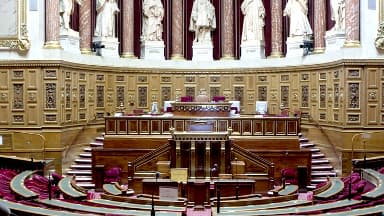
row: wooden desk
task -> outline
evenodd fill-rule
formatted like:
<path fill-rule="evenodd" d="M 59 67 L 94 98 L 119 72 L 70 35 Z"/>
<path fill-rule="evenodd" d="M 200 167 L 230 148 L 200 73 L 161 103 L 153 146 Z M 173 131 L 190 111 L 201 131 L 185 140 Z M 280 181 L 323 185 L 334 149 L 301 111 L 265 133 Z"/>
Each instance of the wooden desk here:
<path fill-rule="evenodd" d="M 214 181 L 214 187 L 215 191 L 214 193 L 217 197 L 217 193 L 220 189 L 220 195 L 221 197 L 225 197 L 236 196 L 236 187 L 238 187 L 238 194 L 239 196 L 243 195 L 252 194 L 255 192 L 255 180 L 249 179 L 222 179 Z"/>

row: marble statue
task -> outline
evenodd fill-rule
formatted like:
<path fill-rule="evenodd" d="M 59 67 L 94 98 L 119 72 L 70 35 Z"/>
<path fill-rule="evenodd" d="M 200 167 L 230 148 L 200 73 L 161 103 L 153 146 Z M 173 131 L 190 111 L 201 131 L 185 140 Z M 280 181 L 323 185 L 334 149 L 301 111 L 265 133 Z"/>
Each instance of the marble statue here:
<path fill-rule="evenodd" d="M 82 1 L 83 0 L 60 0 L 59 4 L 60 18 L 60 28 L 63 33 L 64 31 L 68 32 L 72 30 L 69 25 L 70 21 L 70 17 L 73 13 L 74 9 L 74 4 L 76 3 L 80 5 L 81 5 Z"/>
<path fill-rule="evenodd" d="M 330 1 L 331 5 L 331 19 L 336 22 L 331 30 L 332 31 L 341 32 L 345 32 L 345 0 L 332 0 Z"/>
<path fill-rule="evenodd" d="M 284 10 L 284 16 L 288 16 L 290 19 L 290 24 L 289 35 L 290 37 L 301 36 L 310 35 L 313 33 L 307 16 L 308 11 L 308 7 L 307 0 L 288 0 L 288 1 Z"/>
<path fill-rule="evenodd" d="M 260 40 L 258 41 L 264 40 L 264 33 L 263 28 L 265 24 L 264 21 L 265 15 L 266 15 L 264 6 L 261 0 L 244 0 L 241 5 L 241 10 L 244 15 L 243 27 L 242 36 L 242 41 L 251 41 Z"/>
<path fill-rule="evenodd" d="M 96 0 L 96 10 L 97 14 L 96 21 L 96 26 L 94 36 L 99 37 L 108 37 L 115 38 L 115 15 L 120 11 L 117 4 L 116 0 Z"/>
<path fill-rule="evenodd" d="M 144 0 L 143 5 L 143 24 L 141 40 L 144 41 L 162 41 L 162 37 L 163 27 L 162 22 L 164 15 L 164 9 L 161 0 Z"/>
<path fill-rule="evenodd" d="M 216 28 L 216 24 L 215 9 L 211 2 L 208 0 L 195 0 L 193 4 L 190 20 L 189 30 L 193 32 L 195 32 L 195 37 L 194 42 L 204 43 L 205 42 L 211 42 L 211 31 L 212 31 Z"/>

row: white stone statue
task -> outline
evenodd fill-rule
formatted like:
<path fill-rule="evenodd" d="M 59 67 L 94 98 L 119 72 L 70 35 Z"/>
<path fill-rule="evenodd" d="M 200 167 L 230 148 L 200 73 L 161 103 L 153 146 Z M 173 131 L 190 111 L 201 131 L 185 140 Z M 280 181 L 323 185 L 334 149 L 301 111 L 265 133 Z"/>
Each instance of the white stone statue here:
<path fill-rule="evenodd" d="M 195 0 L 193 4 L 190 20 L 189 30 L 193 32 L 195 32 L 195 37 L 194 42 L 204 43 L 205 42 L 211 42 L 211 31 L 212 31 L 216 28 L 216 24 L 215 9 L 211 2 L 208 0 Z"/>
<path fill-rule="evenodd" d="M 116 0 L 96 0 L 96 10 L 97 14 L 96 21 L 96 26 L 94 34 L 94 36 L 99 37 L 108 37 L 115 38 L 115 15 L 120 11 L 117 4 Z"/>
<path fill-rule="evenodd" d="M 264 21 L 265 15 L 266 15 L 264 6 L 261 0 L 244 0 L 241 6 L 242 13 L 244 14 L 243 28 L 242 35 L 242 41 L 256 41 L 254 40 L 263 41 L 264 39 L 264 33 L 263 29 L 265 24 Z"/>
<path fill-rule="evenodd" d="M 162 22 L 164 15 L 164 9 L 161 0 L 144 0 L 143 5 L 143 24 L 141 40 L 144 41 L 162 41 L 162 37 L 163 27 Z"/>
<path fill-rule="evenodd" d="M 76 3 L 80 5 L 81 5 L 82 1 L 83 0 L 60 0 L 59 4 L 60 18 L 60 28 L 61 32 L 68 32 L 72 30 L 69 25 L 70 21 L 70 17 L 73 13 L 74 9 L 74 4 Z"/>
<path fill-rule="evenodd" d="M 341 32 L 345 32 L 345 0 L 332 0 L 330 1 L 331 5 L 331 18 L 334 22 L 335 20 L 335 25 L 333 27 L 330 31 Z"/>
<path fill-rule="evenodd" d="M 290 24 L 289 35 L 290 37 L 301 36 L 310 35 L 313 33 L 307 16 L 308 11 L 308 7 L 307 0 L 288 0 L 288 1 L 284 10 L 284 16 L 288 16 L 290 19 Z"/>

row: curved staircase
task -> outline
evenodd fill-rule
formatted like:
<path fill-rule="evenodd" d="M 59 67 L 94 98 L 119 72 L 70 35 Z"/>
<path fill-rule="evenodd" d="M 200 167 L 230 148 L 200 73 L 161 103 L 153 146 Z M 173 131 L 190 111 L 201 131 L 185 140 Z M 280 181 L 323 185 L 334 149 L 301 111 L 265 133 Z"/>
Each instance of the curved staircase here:
<path fill-rule="evenodd" d="M 102 135 L 97 137 L 96 137 L 94 141 L 90 143 L 87 147 L 83 148 L 83 150 L 74 161 L 66 173 L 66 175 L 71 176 L 75 176 L 76 181 L 78 185 L 84 188 L 88 189 L 92 189 L 96 186 L 95 185 L 92 180 L 92 149 L 95 148 L 101 147 L 103 146 L 104 136 Z"/>
<path fill-rule="evenodd" d="M 309 139 L 300 134 L 299 136 L 300 148 L 303 149 L 308 149 L 310 150 L 312 154 L 311 175 L 311 180 L 310 185 L 307 186 L 308 189 L 315 189 L 317 184 L 321 183 L 326 182 L 328 177 L 336 177 L 336 172 L 324 153 L 322 153 L 320 149 L 316 147 L 316 144 L 311 142 L 310 141 Z"/>

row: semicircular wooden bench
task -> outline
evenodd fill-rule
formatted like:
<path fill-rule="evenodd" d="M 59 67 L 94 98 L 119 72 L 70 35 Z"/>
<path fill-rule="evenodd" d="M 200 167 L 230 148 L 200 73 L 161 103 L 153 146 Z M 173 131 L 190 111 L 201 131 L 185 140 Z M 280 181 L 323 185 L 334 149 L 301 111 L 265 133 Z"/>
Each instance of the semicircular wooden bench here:
<path fill-rule="evenodd" d="M 72 198 L 77 199 L 85 199 L 87 196 L 87 194 L 80 191 L 73 187 L 72 183 L 73 179 L 73 177 L 72 176 L 68 176 L 63 178 L 59 181 L 58 186 L 61 192 L 65 195 Z"/>
<path fill-rule="evenodd" d="M 277 202 L 262 204 L 254 205 L 238 206 L 234 206 L 220 207 L 220 211 L 221 213 L 232 212 L 253 211 L 258 210 L 273 209 L 284 208 L 296 206 L 302 206 L 309 205 L 313 202 L 312 201 L 302 200 L 288 200 L 290 201 Z M 213 207 L 213 211 L 217 212 L 217 207 Z"/>
<path fill-rule="evenodd" d="M 344 199 L 346 200 L 341 200 L 339 201 L 321 204 L 295 207 L 291 207 L 275 209 L 258 210 L 240 211 L 225 212 L 223 213 L 215 214 L 213 215 L 222 216 L 231 216 L 235 215 L 240 216 L 249 216 L 264 215 L 262 216 L 269 215 L 280 215 L 299 214 L 304 214 L 312 212 L 323 211 L 350 206 L 356 205 L 362 202 L 363 201 Z"/>
<path fill-rule="evenodd" d="M 117 196 L 105 194 L 100 194 L 101 198 L 103 199 L 121 202 L 125 202 L 139 204 L 151 204 L 152 201 L 151 198 L 139 198 L 124 196 Z M 166 206 L 185 207 L 186 205 L 186 201 L 184 200 L 168 201 L 156 199 L 154 199 L 154 202 L 155 206 Z"/>
<path fill-rule="evenodd" d="M 94 199 L 87 201 L 89 202 L 106 205 L 106 206 L 110 206 L 128 209 L 139 210 L 151 210 L 152 207 L 151 204 L 140 204 L 125 202 L 116 201 L 103 199 Z M 186 207 L 170 206 L 163 206 L 155 205 L 155 210 L 164 211 L 178 212 L 182 212 L 186 211 Z"/>
<path fill-rule="evenodd" d="M 384 175 L 372 169 L 363 169 L 362 172 L 363 175 L 362 175 L 364 179 L 370 182 L 376 186 L 374 189 L 366 193 L 362 194 L 361 198 L 362 197 L 364 199 L 376 199 L 384 195 Z"/>
<path fill-rule="evenodd" d="M 116 185 L 116 183 L 114 184 L 103 184 L 103 188 L 104 192 L 105 192 L 112 195 L 119 196 L 117 195 L 122 195 L 129 196 L 134 194 L 134 191 L 130 189 L 124 190 L 123 190 Z"/>
<path fill-rule="evenodd" d="M 329 178 L 329 180 L 330 186 L 324 191 L 320 193 L 314 195 L 315 198 L 323 200 L 326 199 L 328 199 L 336 195 L 341 192 L 344 188 L 344 183 L 341 179 L 336 177 L 331 177 L 333 178 Z"/>
<path fill-rule="evenodd" d="M 11 180 L 10 185 L 11 188 L 13 192 L 14 192 L 18 195 L 26 199 L 33 199 L 38 198 L 39 194 L 36 193 L 30 190 L 26 187 L 24 183 L 26 179 L 27 178 L 37 172 L 39 171 L 35 170 L 35 171 L 30 170 L 26 170 L 28 171 L 24 171 L 17 175 Z"/>
<path fill-rule="evenodd" d="M 278 191 L 278 195 L 283 196 L 294 194 L 296 191 L 297 193 L 298 187 L 298 185 L 288 184 L 286 185 L 285 186 L 285 187 Z"/>
<path fill-rule="evenodd" d="M 143 210 L 132 210 L 122 209 L 110 208 L 87 205 L 77 203 L 73 203 L 55 199 L 46 199 L 42 200 L 38 200 L 38 202 L 48 206 L 51 206 L 56 208 L 60 208 L 66 210 L 72 210 L 87 213 L 101 214 L 106 215 L 110 214 L 117 215 L 124 215 L 139 216 L 148 215 L 150 214 L 150 210 L 145 211 Z M 181 216 L 181 213 L 177 212 L 160 211 L 156 211 L 156 215 L 161 216 Z"/>
<path fill-rule="evenodd" d="M 13 212 L 11 213 L 15 213 L 18 215 L 51 215 L 70 216 L 77 216 L 80 214 L 66 211 L 56 210 L 38 207 L 28 205 L 0 199 L 0 203 L 6 206 Z"/>

